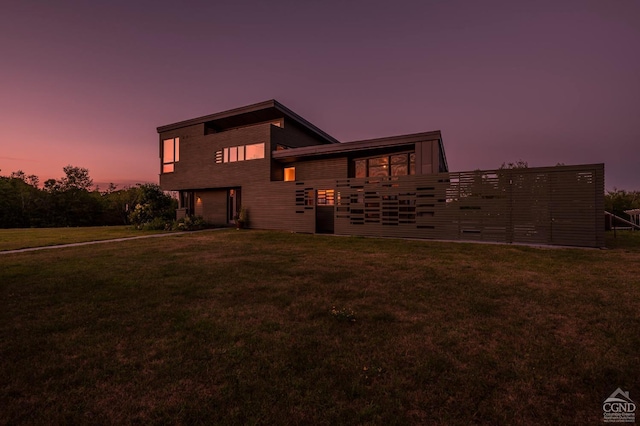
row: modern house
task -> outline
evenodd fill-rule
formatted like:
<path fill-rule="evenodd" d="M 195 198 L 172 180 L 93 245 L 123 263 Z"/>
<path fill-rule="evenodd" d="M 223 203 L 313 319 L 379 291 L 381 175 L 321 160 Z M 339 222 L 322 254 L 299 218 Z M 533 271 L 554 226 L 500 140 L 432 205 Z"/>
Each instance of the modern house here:
<path fill-rule="evenodd" d="M 491 241 L 602 246 L 601 239 L 591 221 L 601 222 L 601 215 L 594 212 L 603 202 L 603 165 L 575 166 L 508 171 L 482 171 L 449 173 L 441 132 L 437 131 L 342 143 L 275 100 L 264 102 L 159 127 L 160 183 L 162 189 L 179 192 L 178 218 L 188 215 L 201 216 L 212 224 L 231 224 L 242 206 L 248 213 L 249 226 L 253 228 L 287 230 L 297 232 L 423 238 L 487 240 Z M 575 193 L 585 204 L 577 214 L 575 200 L 568 204 L 573 218 L 556 222 L 554 218 L 564 215 L 564 203 L 551 202 Z M 568 185 L 557 186 L 559 175 Z M 600 201 L 596 194 L 602 185 Z"/>

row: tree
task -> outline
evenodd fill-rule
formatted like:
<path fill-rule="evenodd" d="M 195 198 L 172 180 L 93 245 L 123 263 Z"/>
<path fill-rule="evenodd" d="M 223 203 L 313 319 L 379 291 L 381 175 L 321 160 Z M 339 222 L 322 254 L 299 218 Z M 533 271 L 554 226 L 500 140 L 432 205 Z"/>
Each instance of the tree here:
<path fill-rule="evenodd" d="M 10 177 L 0 177 L 0 227 L 27 227 L 32 226 L 40 197 L 40 191 L 35 187 L 26 182 L 27 178 L 22 171 L 12 173 Z"/>
<path fill-rule="evenodd" d="M 69 165 L 65 167 L 64 166 L 63 170 L 66 176 L 61 179 L 60 183 L 62 190 L 66 190 L 73 189 L 89 191 L 93 185 L 93 181 L 89 176 L 89 171 L 85 168 L 76 167 Z"/>
<path fill-rule="evenodd" d="M 168 222 L 175 219 L 175 211 L 177 207 L 177 201 L 163 192 L 159 186 L 155 184 L 137 184 L 135 204 L 129 215 L 129 220 L 138 227 L 151 222 L 155 219 Z"/>
<path fill-rule="evenodd" d="M 504 161 L 499 169 L 513 169 L 528 168 L 528 164 L 527 162 L 522 160 L 521 158 L 514 163 L 510 162 L 511 163 L 504 163 Z"/>
<path fill-rule="evenodd" d="M 34 175 L 27 175 L 21 170 L 13 172 L 8 176 L 0 176 L 0 227 L 40 227 L 105 225 L 128 224 L 131 216 L 139 226 L 154 220 L 164 227 L 165 223 L 170 222 L 175 218 L 176 200 L 165 193 L 156 184 L 145 184 L 119 190 L 111 183 L 106 191 L 91 190 L 93 182 L 87 169 L 70 165 L 63 168 L 65 176 L 59 179 L 47 179 L 39 189 L 39 178 Z"/>
<path fill-rule="evenodd" d="M 611 191 L 607 191 L 605 195 L 605 210 L 619 215 L 625 211 L 625 210 L 640 209 L 640 191 L 626 191 L 615 188 Z"/>
<path fill-rule="evenodd" d="M 44 222 L 49 226 L 87 226 L 99 224 L 102 215 L 103 205 L 101 198 L 93 196 L 90 190 L 93 184 L 88 169 L 69 165 L 63 168 L 65 176 L 59 180 L 51 179 L 44 182 L 44 190 L 47 195 L 43 205 L 44 215 Z"/>

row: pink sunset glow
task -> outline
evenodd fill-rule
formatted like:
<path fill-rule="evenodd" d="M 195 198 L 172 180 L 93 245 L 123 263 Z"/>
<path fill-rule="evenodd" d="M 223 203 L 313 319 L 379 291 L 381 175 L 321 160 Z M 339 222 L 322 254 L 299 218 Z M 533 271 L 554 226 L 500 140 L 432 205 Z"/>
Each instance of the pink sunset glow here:
<path fill-rule="evenodd" d="M 0 143 L 0 176 L 20 169 L 43 180 L 61 177 L 66 164 L 88 168 L 96 184 L 157 182 L 161 165 L 156 127 L 274 98 L 342 142 L 441 129 L 450 171 L 494 168 L 521 159 L 533 166 L 605 162 L 606 188 L 640 189 L 640 2 L 633 0 L 607 1 L 426 1 L 221 2 L 43 2 L 39 5 L 11 1 L 0 14 L 0 75 L 2 86 L 0 113 L 3 134 Z"/>

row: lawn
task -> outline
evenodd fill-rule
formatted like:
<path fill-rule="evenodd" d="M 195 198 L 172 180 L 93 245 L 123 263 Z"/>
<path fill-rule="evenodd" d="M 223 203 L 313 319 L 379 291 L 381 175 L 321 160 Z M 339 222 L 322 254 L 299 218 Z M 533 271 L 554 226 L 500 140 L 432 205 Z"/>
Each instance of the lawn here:
<path fill-rule="evenodd" d="M 603 401 L 618 387 L 630 392 L 631 400 L 640 401 L 640 233 L 619 235 L 612 250 L 542 249 L 528 247 L 305 235 L 277 232 L 223 230 L 92 246 L 0 255 L 0 424 L 123 423 L 176 424 L 601 424 Z"/>
<path fill-rule="evenodd" d="M 134 229 L 132 226 L 105 226 L 101 227 L 48 228 L 0 229 L 0 251 L 11 250 L 33 247 L 47 246 L 101 240 L 131 237 L 162 232 L 166 231 L 142 231 Z"/>

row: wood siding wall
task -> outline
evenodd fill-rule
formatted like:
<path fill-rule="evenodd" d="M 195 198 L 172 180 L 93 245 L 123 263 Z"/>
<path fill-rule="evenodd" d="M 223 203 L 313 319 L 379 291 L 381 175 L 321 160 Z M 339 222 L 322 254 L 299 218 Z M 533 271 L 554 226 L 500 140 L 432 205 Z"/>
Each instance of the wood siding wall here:
<path fill-rule="evenodd" d="M 284 126 L 280 127 L 274 126 L 272 129 L 272 138 L 274 149 L 275 149 L 276 144 L 281 144 L 291 148 L 296 148 L 321 144 L 324 142 L 315 138 L 299 128 L 289 120 L 285 119 Z"/>
<path fill-rule="evenodd" d="M 203 217 L 208 222 L 214 224 L 227 224 L 227 190 L 213 190 L 211 191 L 196 191 L 195 194 L 195 206 L 194 204 L 195 215 Z"/>
<path fill-rule="evenodd" d="M 333 158 L 316 160 L 302 161 L 292 163 L 291 166 L 295 166 L 296 170 L 296 180 L 308 180 L 332 178 L 335 179 L 344 179 L 348 177 L 348 160 L 345 156 L 338 158 Z"/>
<path fill-rule="evenodd" d="M 440 146 L 438 140 L 431 140 L 427 141 L 419 142 L 415 144 L 416 162 L 416 175 L 437 173 L 440 169 Z"/>
<path fill-rule="evenodd" d="M 180 137 L 180 160 L 175 165 L 175 171 L 171 173 L 164 173 L 160 175 L 160 184 L 163 190 L 180 190 L 235 187 L 261 185 L 270 180 L 271 127 L 271 123 L 258 125 L 212 134 L 204 135 L 204 125 L 198 125 L 161 134 L 161 140 L 170 137 Z M 265 143 L 265 159 L 260 159 L 227 163 L 216 163 L 215 152 L 227 147 L 251 144 Z"/>
<path fill-rule="evenodd" d="M 593 165 L 464 172 L 392 178 L 369 178 L 296 182 L 293 186 L 281 186 L 281 190 L 288 189 L 289 206 L 296 212 L 293 221 L 286 208 L 278 208 L 285 221 L 274 220 L 269 228 L 315 233 L 315 200 L 311 199 L 317 189 L 334 189 L 336 193 L 335 220 L 335 233 L 346 235 L 381 236 L 455 240 L 468 240 L 596 247 L 604 246 L 604 232 L 601 218 L 604 207 L 604 165 Z"/>
<path fill-rule="evenodd" d="M 278 144 L 286 146 L 290 148 L 295 148 L 318 145 L 323 142 L 314 138 L 300 129 L 289 121 L 285 121 L 285 125 L 281 128 L 276 126 L 272 126 L 271 131 L 271 145 L 275 151 Z M 272 160 L 271 165 L 271 181 L 280 181 L 284 180 L 284 167 L 288 167 L 293 164 L 285 164 Z"/>

